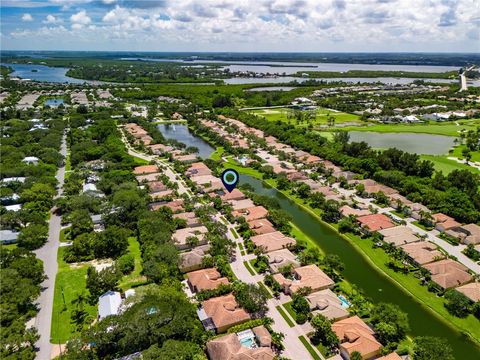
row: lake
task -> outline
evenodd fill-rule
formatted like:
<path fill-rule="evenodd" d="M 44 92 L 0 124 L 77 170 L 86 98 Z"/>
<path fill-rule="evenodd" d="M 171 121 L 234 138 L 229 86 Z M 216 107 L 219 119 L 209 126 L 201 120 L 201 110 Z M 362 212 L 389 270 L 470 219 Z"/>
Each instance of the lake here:
<path fill-rule="evenodd" d="M 44 106 L 56 107 L 60 105 L 64 104 L 64 99 L 62 98 L 49 98 L 44 102 Z"/>
<path fill-rule="evenodd" d="M 397 304 L 402 310 L 408 313 L 411 330 L 410 334 L 414 336 L 435 336 L 447 339 L 454 351 L 457 360 L 471 360 L 480 358 L 480 348 L 443 322 L 397 286 L 390 279 L 379 272 L 364 257 L 359 254 L 357 249 L 335 231 L 319 221 L 311 214 L 300 207 L 277 190 L 269 187 L 260 180 L 247 175 L 240 174 L 240 184 L 248 183 L 253 186 L 255 193 L 268 196 L 277 200 L 283 210 L 291 216 L 292 222 L 316 243 L 325 253 L 338 255 L 345 266 L 342 275 L 351 283 L 356 285 L 363 290 L 365 295 L 375 303 L 385 302 Z"/>
<path fill-rule="evenodd" d="M 394 147 L 398 149 L 412 153 L 434 155 L 440 155 L 447 154 L 450 148 L 454 146 L 455 137 L 428 134 L 406 133 L 381 133 L 365 131 L 349 131 L 350 141 L 359 142 L 364 141 L 374 148 L 385 149 Z"/>
<path fill-rule="evenodd" d="M 66 72 L 70 69 L 62 67 L 51 67 L 43 65 L 23 64 L 8 64 L 2 63 L 2 65 L 10 67 L 14 69 L 14 72 L 9 75 L 12 77 L 18 77 L 23 79 L 27 79 L 44 82 L 67 83 L 81 84 L 85 83 L 96 84 L 101 84 L 102 82 L 97 81 L 93 81 L 78 79 L 66 76 Z"/>
<path fill-rule="evenodd" d="M 198 148 L 198 154 L 201 158 L 206 159 L 210 157 L 210 156 L 215 150 L 211 145 L 201 138 L 193 134 L 186 124 L 158 124 L 157 127 L 166 139 L 173 139 L 183 143 L 188 147 L 192 146 Z"/>

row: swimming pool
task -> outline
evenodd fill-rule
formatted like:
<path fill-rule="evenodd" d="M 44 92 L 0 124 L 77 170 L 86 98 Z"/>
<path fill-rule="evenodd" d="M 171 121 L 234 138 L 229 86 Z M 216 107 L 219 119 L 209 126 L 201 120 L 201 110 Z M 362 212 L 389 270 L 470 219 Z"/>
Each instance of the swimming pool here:
<path fill-rule="evenodd" d="M 342 304 L 342 307 L 346 308 L 350 307 L 351 304 L 348 301 L 344 296 L 340 295 L 338 295 L 338 297 Z"/>
<path fill-rule="evenodd" d="M 251 329 L 248 329 L 237 333 L 237 336 L 241 345 L 247 348 L 252 348 L 256 347 L 255 336 L 255 335 Z"/>

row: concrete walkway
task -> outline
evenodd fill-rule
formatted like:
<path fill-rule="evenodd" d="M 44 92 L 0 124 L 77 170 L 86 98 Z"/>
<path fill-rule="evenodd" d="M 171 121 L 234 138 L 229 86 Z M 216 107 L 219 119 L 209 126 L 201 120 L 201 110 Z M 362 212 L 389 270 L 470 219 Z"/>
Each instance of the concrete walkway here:
<path fill-rule="evenodd" d="M 39 311 L 35 319 L 34 326 L 37 328 L 40 338 L 36 344 L 38 350 L 36 359 L 41 360 L 51 359 L 52 347 L 50 340 L 53 306 L 55 280 L 58 269 L 57 257 L 57 253 L 60 242 L 59 238 L 61 227 L 61 217 L 56 215 L 53 208 L 51 211 L 51 216 L 49 222 L 49 228 L 48 239 L 45 245 L 41 248 L 35 251 L 36 257 L 43 261 L 44 271 L 47 278 L 41 285 L 41 292 L 39 297 L 36 302 Z M 57 170 L 56 178 L 59 182 L 59 186 L 56 198 L 62 195 L 65 175 L 65 167 L 64 165 Z M 60 153 L 66 157 L 66 136 L 64 135 L 62 141 Z"/>

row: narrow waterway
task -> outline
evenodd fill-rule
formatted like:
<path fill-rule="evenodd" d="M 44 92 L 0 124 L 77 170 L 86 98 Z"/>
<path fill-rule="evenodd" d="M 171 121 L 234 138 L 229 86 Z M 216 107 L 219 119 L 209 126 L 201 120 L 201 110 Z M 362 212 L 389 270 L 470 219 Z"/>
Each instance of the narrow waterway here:
<path fill-rule="evenodd" d="M 278 201 L 282 209 L 290 215 L 294 224 L 298 227 L 317 244 L 325 253 L 337 254 L 345 265 L 344 275 L 347 280 L 362 289 L 367 297 L 371 298 L 375 303 L 386 302 L 397 304 L 404 311 L 408 313 L 411 329 L 411 336 L 436 336 L 448 339 L 458 360 L 471 360 L 480 359 L 480 348 L 460 333 L 447 325 L 392 282 L 389 278 L 378 271 L 362 256 L 358 253 L 357 249 L 335 231 L 321 223 L 311 214 L 300 207 L 277 190 L 268 186 L 260 180 L 247 175 L 241 174 L 240 183 L 247 183 L 254 187 L 256 193 L 274 198 Z"/>

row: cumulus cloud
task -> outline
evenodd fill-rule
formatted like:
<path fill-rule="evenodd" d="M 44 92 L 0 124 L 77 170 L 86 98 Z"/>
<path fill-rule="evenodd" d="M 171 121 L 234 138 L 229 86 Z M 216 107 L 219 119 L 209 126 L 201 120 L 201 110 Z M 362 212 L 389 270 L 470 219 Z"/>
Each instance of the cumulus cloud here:
<path fill-rule="evenodd" d="M 45 24 L 55 24 L 60 23 L 63 21 L 59 18 L 58 18 L 51 14 L 48 14 L 45 19 L 45 20 L 41 21 Z"/>
<path fill-rule="evenodd" d="M 72 28 L 75 29 L 81 29 L 82 27 L 91 23 L 91 19 L 87 14 L 85 10 L 81 10 L 70 17 L 70 21 L 72 22 Z"/>
<path fill-rule="evenodd" d="M 22 16 L 21 20 L 25 22 L 29 22 L 33 21 L 33 19 L 32 15 L 28 13 L 24 13 Z"/>

